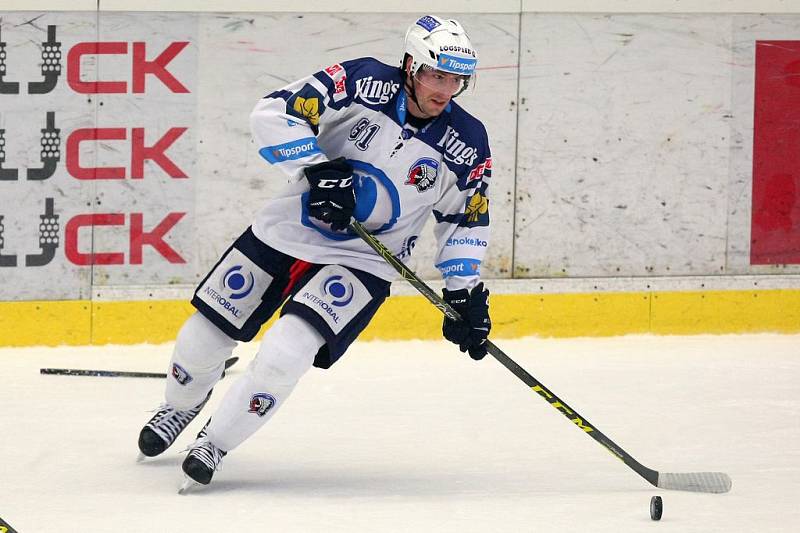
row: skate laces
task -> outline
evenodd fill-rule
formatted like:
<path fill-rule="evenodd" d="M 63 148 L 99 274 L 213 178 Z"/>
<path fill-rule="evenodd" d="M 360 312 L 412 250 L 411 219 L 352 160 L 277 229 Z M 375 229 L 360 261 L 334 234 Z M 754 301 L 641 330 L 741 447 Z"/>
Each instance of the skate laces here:
<path fill-rule="evenodd" d="M 196 407 L 187 411 L 182 411 L 178 410 L 166 403 L 162 403 L 157 409 L 156 413 L 147 424 L 154 432 L 166 442 L 171 444 L 176 438 L 197 415 L 205 404 L 205 400 L 203 403 Z"/>
<path fill-rule="evenodd" d="M 197 439 L 194 443 L 186 448 L 189 452 L 188 456 L 198 460 L 204 464 L 210 471 L 217 471 L 221 470 L 221 462 L 226 453 L 218 448 L 212 443 L 208 439 L 205 435 Z"/>

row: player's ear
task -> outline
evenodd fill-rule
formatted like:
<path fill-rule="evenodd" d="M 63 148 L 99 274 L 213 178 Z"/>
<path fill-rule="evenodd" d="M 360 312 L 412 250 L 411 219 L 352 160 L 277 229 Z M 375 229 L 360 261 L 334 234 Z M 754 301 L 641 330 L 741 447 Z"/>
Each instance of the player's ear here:
<path fill-rule="evenodd" d="M 408 54 L 406 54 L 404 58 L 403 65 L 403 70 L 407 73 L 405 74 L 410 75 L 410 71 L 412 62 L 413 62 L 413 58 Z"/>

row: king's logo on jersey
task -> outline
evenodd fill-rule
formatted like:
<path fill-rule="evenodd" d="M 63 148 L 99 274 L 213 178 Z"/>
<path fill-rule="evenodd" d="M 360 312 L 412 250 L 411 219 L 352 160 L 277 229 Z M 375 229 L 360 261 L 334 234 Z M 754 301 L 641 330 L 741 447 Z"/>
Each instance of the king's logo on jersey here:
<path fill-rule="evenodd" d="M 438 174 L 439 162 L 431 158 L 421 158 L 415 162 L 409 170 L 405 184 L 415 186 L 419 192 L 423 192 L 433 187 L 435 183 Z"/>
<path fill-rule="evenodd" d="M 465 165 L 472 166 L 475 162 L 478 156 L 477 149 L 468 145 L 463 141 L 459 139 L 460 135 L 452 126 L 447 126 L 446 130 L 444 134 L 437 144 L 438 147 L 444 148 L 444 158 L 448 161 L 460 165 Z"/>
<path fill-rule="evenodd" d="M 399 83 L 392 81 L 386 81 L 374 79 L 371 75 L 356 80 L 356 97 L 368 104 L 375 105 L 381 105 L 389 102 L 400 87 Z"/>

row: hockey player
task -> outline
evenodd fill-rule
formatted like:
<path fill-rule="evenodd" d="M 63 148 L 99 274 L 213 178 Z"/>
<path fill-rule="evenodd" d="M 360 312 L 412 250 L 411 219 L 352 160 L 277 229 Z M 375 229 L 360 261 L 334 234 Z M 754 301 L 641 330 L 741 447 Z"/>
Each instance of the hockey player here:
<path fill-rule="evenodd" d="M 208 484 L 223 457 L 258 430 L 285 402 L 299 379 L 312 365 L 328 369 L 360 334 L 387 296 L 396 272 L 348 227 L 352 217 L 359 221 L 399 257 L 408 256 L 429 214 L 433 212 L 438 249 L 436 263 L 445 281 L 444 297 L 464 318 L 463 322 L 444 321 L 442 334 L 477 361 L 486 355 L 485 343 L 491 326 L 488 310 L 488 292 L 480 281 L 480 265 L 488 244 L 488 203 L 486 192 L 492 169 L 486 128 L 452 100 L 473 83 L 478 56 L 459 22 L 425 15 L 408 28 L 400 69 L 367 57 L 338 63 L 265 96 L 251 114 L 252 131 L 260 156 L 292 178 L 285 191 L 267 202 L 253 223 L 230 247 L 199 286 L 191 302 L 197 309 L 178 333 L 166 386 L 165 401 L 141 431 L 138 443 L 143 456 L 156 456 L 168 448 L 205 405 L 237 341 L 249 341 L 283 303 L 280 317 L 265 334 L 255 358 L 224 396 L 220 405 L 198 435 L 182 465 L 188 481 Z"/>

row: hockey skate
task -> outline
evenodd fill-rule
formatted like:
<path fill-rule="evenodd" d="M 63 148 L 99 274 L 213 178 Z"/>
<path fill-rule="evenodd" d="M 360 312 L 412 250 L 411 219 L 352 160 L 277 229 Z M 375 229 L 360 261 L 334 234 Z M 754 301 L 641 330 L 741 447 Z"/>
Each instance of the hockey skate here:
<path fill-rule="evenodd" d="M 227 453 L 217 447 L 207 439 L 206 428 L 210 420 L 209 420 L 198 434 L 195 442 L 186 449 L 190 452 L 182 464 L 182 469 L 185 475 L 184 481 L 179 489 L 179 494 L 184 494 L 193 486 L 197 484 L 208 485 L 213 477 L 215 471 L 219 470 L 222 459 Z"/>
<path fill-rule="evenodd" d="M 207 402 L 211 395 L 210 390 L 204 401 L 194 408 L 187 411 L 180 411 L 165 403 L 159 406 L 156 413 L 141 430 L 138 441 L 140 452 L 137 460 L 141 461 L 148 457 L 154 457 L 164 452 L 168 447 L 172 445 L 177 437 L 197 415 Z"/>

